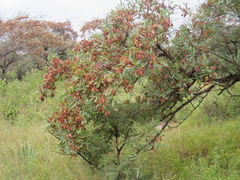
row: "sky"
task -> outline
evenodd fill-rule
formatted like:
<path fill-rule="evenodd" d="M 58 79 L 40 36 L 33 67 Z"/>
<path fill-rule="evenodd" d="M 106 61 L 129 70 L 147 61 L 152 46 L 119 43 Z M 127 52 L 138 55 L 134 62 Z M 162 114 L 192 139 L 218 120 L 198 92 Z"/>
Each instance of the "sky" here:
<path fill-rule="evenodd" d="M 72 24 L 74 29 L 78 31 L 83 23 L 96 18 L 100 18 L 105 16 L 109 12 L 113 9 L 119 4 L 120 0 L 0 0 L 0 19 L 6 19 L 11 18 L 20 14 L 26 14 L 32 17 L 41 17 L 44 19 L 58 22 L 59 21 L 63 21 L 70 20 Z M 178 4 L 187 3 L 189 7 L 196 7 L 199 3 L 205 0 L 172 0 L 173 2 Z"/>

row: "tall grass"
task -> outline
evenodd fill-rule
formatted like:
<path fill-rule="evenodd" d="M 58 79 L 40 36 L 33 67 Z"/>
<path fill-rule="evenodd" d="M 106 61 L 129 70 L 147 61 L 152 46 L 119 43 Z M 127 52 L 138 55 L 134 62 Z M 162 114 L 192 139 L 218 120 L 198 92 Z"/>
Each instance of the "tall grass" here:
<path fill-rule="evenodd" d="M 58 153 L 56 140 L 45 131 L 45 126 L 39 124 L 33 125 L 26 127 L 20 127 L 1 123 L 0 134 L 1 138 L 0 145 L 0 171 L 1 179 L 30 179 L 28 180 L 37 179 L 54 179 L 58 180 L 63 179 L 89 179 L 91 178 L 86 178 L 87 176 L 81 160 L 77 158 L 72 158 L 64 156 Z"/>
<path fill-rule="evenodd" d="M 21 179 L 28 180 L 38 179 L 43 180 L 49 179 L 54 180 L 78 179 L 85 180 L 98 179 L 91 174 L 89 169 L 87 169 L 83 161 L 79 158 L 75 158 L 63 155 L 59 153 L 58 147 L 56 139 L 47 132 L 47 119 L 49 115 L 55 109 L 51 108 L 57 103 L 57 99 L 47 99 L 47 101 L 43 103 L 38 100 L 39 93 L 38 89 L 42 82 L 42 72 L 32 72 L 22 81 L 13 81 L 6 84 L 2 81 L 0 83 L 0 98 L 2 103 L 0 105 L 0 179 L 13 180 Z"/>
<path fill-rule="evenodd" d="M 221 180 L 230 179 L 235 180 L 240 179 L 240 121 L 239 117 L 230 121 L 218 123 L 212 123 L 207 126 L 192 126 L 184 127 L 170 131 L 163 137 L 162 146 L 153 152 L 149 152 L 143 155 L 140 160 L 144 165 L 141 169 L 143 177 L 147 176 L 152 179 L 189 179 L 210 180 L 214 179 Z"/>

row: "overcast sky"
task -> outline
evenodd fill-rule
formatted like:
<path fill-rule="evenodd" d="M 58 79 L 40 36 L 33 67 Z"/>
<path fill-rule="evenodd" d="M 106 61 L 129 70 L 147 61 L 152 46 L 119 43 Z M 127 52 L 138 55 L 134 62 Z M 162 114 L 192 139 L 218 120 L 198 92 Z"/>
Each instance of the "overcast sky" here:
<path fill-rule="evenodd" d="M 43 16 L 43 19 L 54 21 L 63 21 L 70 20 L 73 25 L 75 30 L 79 30 L 80 26 L 85 22 L 94 18 L 100 17 L 104 17 L 110 10 L 117 6 L 120 0 L 0 0 L 0 18 L 5 19 L 13 17 L 19 14 L 27 14 L 33 17 Z M 196 7 L 199 3 L 205 0 L 171 0 L 178 4 L 184 3 L 188 3 L 189 7 Z"/>

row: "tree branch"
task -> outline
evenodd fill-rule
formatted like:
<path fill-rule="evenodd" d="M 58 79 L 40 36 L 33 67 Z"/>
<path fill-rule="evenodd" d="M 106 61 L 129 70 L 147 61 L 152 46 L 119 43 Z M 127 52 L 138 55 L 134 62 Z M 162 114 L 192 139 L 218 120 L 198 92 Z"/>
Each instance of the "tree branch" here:
<path fill-rule="evenodd" d="M 166 57 L 172 62 L 174 62 L 174 58 L 166 51 L 168 50 L 166 50 L 158 43 L 157 42 L 156 47 L 157 47 L 159 51 L 158 54 L 155 55 L 158 57 L 165 56 Z"/>
<path fill-rule="evenodd" d="M 176 113 L 180 111 L 182 109 L 187 105 L 193 101 L 198 97 L 203 94 L 210 92 L 215 86 L 216 85 L 211 85 L 211 86 L 197 93 L 196 92 L 192 98 L 181 105 L 173 111 L 170 113 L 166 115 L 162 118 L 162 121 L 166 119 L 167 119 L 167 120 L 163 126 L 162 127 L 160 131 L 155 135 L 153 139 L 139 149 L 137 150 L 135 154 L 138 154 L 143 150 L 155 142 L 157 138 L 161 135 L 164 130 L 168 125 L 171 120 L 172 120 Z"/>
<path fill-rule="evenodd" d="M 127 132 L 126 136 L 125 136 L 122 146 L 118 149 L 121 151 L 125 145 L 127 138 L 128 140 L 129 134 L 129 133 L 131 129 L 130 128 Z"/>
<path fill-rule="evenodd" d="M 207 91 L 206 95 L 203 96 L 196 106 L 193 106 L 193 110 L 190 110 L 192 111 L 188 114 L 189 115 L 180 121 L 182 122 L 178 122 L 180 123 L 176 126 L 169 126 L 168 124 L 168 126 L 170 129 L 179 127 L 183 122 L 189 118 L 196 109 L 200 106 L 202 102 L 205 98 L 206 96 L 207 98 L 208 93 Z"/>
<path fill-rule="evenodd" d="M 10 50 L 4 54 L 2 55 L 0 55 L 0 58 L 2 58 L 13 52 L 17 50 L 19 48 L 15 48 L 15 49 Z"/>

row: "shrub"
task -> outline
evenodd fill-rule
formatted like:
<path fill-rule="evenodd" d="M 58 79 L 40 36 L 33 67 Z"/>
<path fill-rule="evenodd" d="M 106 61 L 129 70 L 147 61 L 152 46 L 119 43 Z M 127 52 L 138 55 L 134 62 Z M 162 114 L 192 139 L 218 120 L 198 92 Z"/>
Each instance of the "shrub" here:
<path fill-rule="evenodd" d="M 138 154 L 146 150 L 154 149 L 161 134 L 178 112 L 188 105 L 192 105 L 193 112 L 200 105 L 209 92 L 220 86 L 222 92 L 235 85 L 240 80 L 239 71 L 233 65 L 233 61 L 226 60 L 222 55 L 227 55 L 237 58 L 239 54 L 233 54 L 233 49 L 238 49 L 238 44 L 234 43 L 238 33 L 237 15 L 233 12 L 223 11 L 227 16 L 215 16 L 215 10 L 219 5 L 221 10 L 227 6 L 217 1 L 204 3 L 197 14 L 192 16 L 189 25 L 182 25 L 176 33 L 172 33 L 172 22 L 170 21 L 174 8 L 156 0 L 143 0 L 137 1 L 133 0 L 121 5 L 104 19 L 96 19 L 82 27 L 83 38 L 78 45 L 70 55 L 68 60 L 62 60 L 55 57 L 45 77 L 45 82 L 40 90 L 42 94 L 39 99 L 45 100 L 47 96 L 55 96 L 54 92 L 57 86 L 55 83 L 60 79 L 64 81 L 65 90 L 59 107 L 49 120 L 50 131 L 59 141 L 63 153 L 81 157 L 93 167 L 102 169 L 108 172 L 114 167 L 120 172 L 112 173 L 115 179 L 122 179 L 126 177 L 125 171 L 134 161 Z M 233 43 L 229 50 L 225 39 L 222 39 L 221 33 L 225 33 L 228 40 Z M 163 120 L 164 124 L 159 132 L 155 132 L 155 127 Z M 181 8 L 183 16 L 188 15 L 188 9 Z M 228 21 L 234 24 L 234 28 L 230 28 Z"/>

